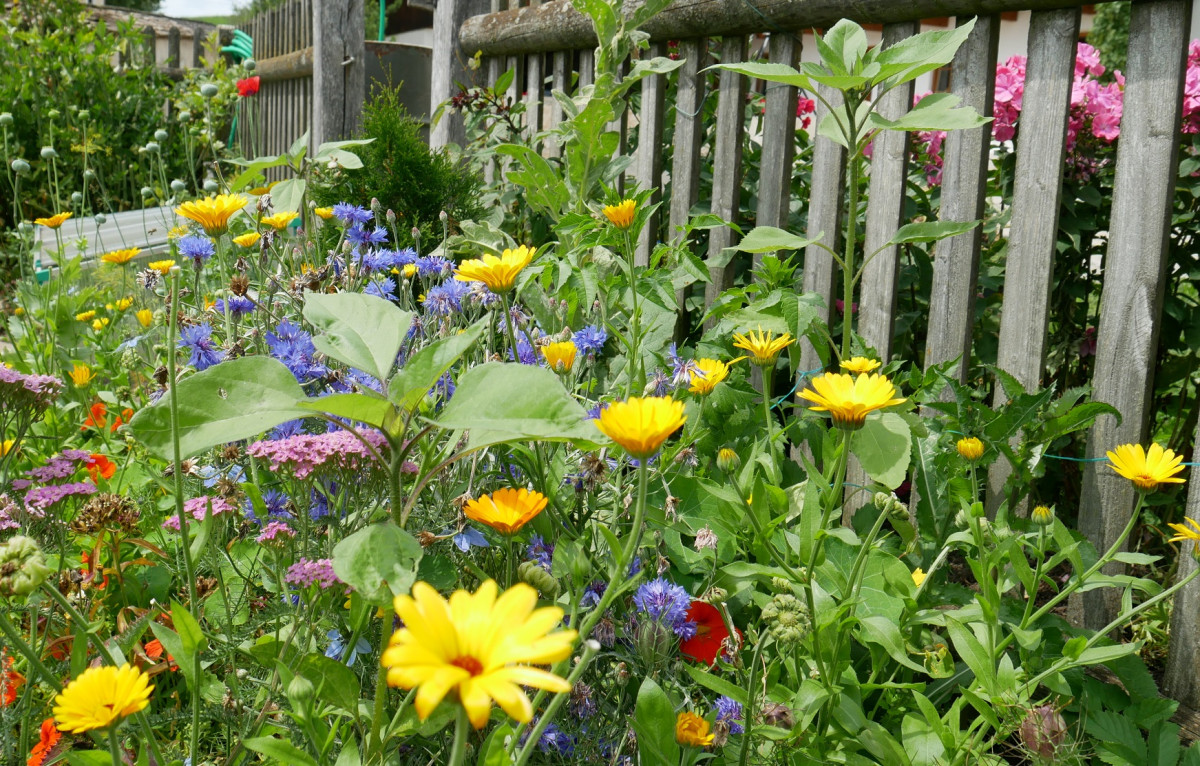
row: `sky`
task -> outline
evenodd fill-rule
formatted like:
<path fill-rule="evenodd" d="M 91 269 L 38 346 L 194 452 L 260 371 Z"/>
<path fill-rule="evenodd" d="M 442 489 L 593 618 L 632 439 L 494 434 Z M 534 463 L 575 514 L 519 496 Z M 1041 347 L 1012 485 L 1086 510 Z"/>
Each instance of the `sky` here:
<path fill-rule="evenodd" d="M 233 12 L 235 0 L 163 0 L 158 12 L 164 15 L 184 18 L 227 15 Z"/>

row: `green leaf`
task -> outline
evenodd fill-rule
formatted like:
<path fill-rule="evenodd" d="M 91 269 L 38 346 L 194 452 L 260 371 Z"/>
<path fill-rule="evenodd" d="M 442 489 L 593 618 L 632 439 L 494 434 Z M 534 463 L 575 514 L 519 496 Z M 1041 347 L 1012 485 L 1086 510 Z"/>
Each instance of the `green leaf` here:
<path fill-rule="evenodd" d="M 632 724 L 637 737 L 638 750 L 641 761 L 645 766 L 674 766 L 679 763 L 680 753 L 679 746 L 675 739 L 676 714 L 672 702 L 660 686 L 648 676 L 643 682 L 638 692 Z"/>
<path fill-rule="evenodd" d="M 306 179 L 300 178 L 289 178 L 281 181 L 272 188 L 270 193 L 274 209 L 278 211 L 298 211 L 302 209 L 303 199 L 307 185 Z"/>
<path fill-rule="evenodd" d="M 769 226 L 760 226 L 753 229 L 743 237 L 736 249 L 742 252 L 758 253 L 771 252 L 782 250 L 800 250 L 805 248 L 813 242 L 819 240 L 822 235 L 818 234 L 815 238 L 811 239 L 792 234 L 780 228 Z"/>
<path fill-rule="evenodd" d="M 207 648 L 207 638 L 197 622 L 190 612 L 177 602 L 172 602 L 171 609 L 173 624 L 180 638 L 183 651 L 189 656 L 204 652 Z"/>
<path fill-rule="evenodd" d="M 350 736 L 345 739 L 345 744 L 342 749 L 334 766 L 361 766 L 361 757 L 357 743 L 353 736 Z"/>
<path fill-rule="evenodd" d="M 956 653 L 971 670 L 984 689 L 990 692 L 995 684 L 995 671 L 992 662 L 982 644 L 961 621 L 946 615 L 945 623 Z"/>
<path fill-rule="evenodd" d="M 961 100 L 958 96 L 948 93 L 934 93 L 925 97 L 907 113 L 895 120 L 889 120 L 874 112 L 869 113 L 868 121 L 871 126 L 879 129 L 911 131 L 968 129 L 978 127 L 990 122 L 992 118 L 982 116 L 970 106 L 956 107 Z"/>
<path fill-rule="evenodd" d="M 304 409 L 336 416 L 382 428 L 392 407 L 388 401 L 375 395 L 352 393 L 345 393 L 319 397 L 300 402 L 298 406 Z"/>
<path fill-rule="evenodd" d="M 861 429 L 853 432 L 851 450 L 858 458 L 863 468 L 873 480 L 893 490 L 904 481 L 910 461 L 910 445 L 911 434 L 908 423 L 897 413 L 885 412 L 878 418 L 868 418 Z"/>
<path fill-rule="evenodd" d="M 382 382 L 389 377 L 401 345 L 411 324 L 413 315 L 376 296 L 354 293 L 310 293 L 305 294 L 304 318 L 323 332 L 312 339 L 316 348 L 327 355 L 373 376 Z"/>
<path fill-rule="evenodd" d="M 755 62 L 747 62 L 735 64 L 719 64 L 709 68 L 714 69 L 723 69 L 739 73 L 755 79 L 791 85 L 811 92 L 815 90 L 809 78 L 792 67 L 777 63 Z"/>
<path fill-rule="evenodd" d="M 66 752 L 66 760 L 72 766 L 110 766 L 112 762 L 109 751 L 106 749 L 104 750 L 76 751 L 74 750 Z"/>
<path fill-rule="evenodd" d="M 875 61 L 880 68 L 874 79 L 875 84 L 888 79 L 888 85 L 893 87 L 910 81 L 921 75 L 948 64 L 952 61 L 956 52 L 972 31 L 975 21 L 973 17 L 969 22 L 950 30 L 936 30 L 921 33 L 898 42 L 882 50 Z"/>
<path fill-rule="evenodd" d="M 516 734 L 510 723 L 504 723 L 494 729 L 488 736 L 479 750 L 479 758 L 476 766 L 511 766 L 512 760 L 507 753 L 506 746 L 506 740 Z"/>
<path fill-rule="evenodd" d="M 296 669 L 296 674 L 304 677 L 312 683 L 318 698 L 353 715 L 356 713 L 360 694 L 360 687 L 358 677 L 350 668 L 339 661 L 317 653 L 312 653 L 305 656 Z"/>
<path fill-rule="evenodd" d="M 490 362 L 470 369 L 459 378 L 456 392 L 436 422 L 443 429 L 469 431 L 468 449 L 472 450 L 506 441 L 570 441 L 585 449 L 595 448 L 601 437 L 584 410 L 566 390 L 556 375 L 548 369 L 515 363 Z"/>
<path fill-rule="evenodd" d="M 416 538 L 389 521 L 367 527 L 344 539 L 335 546 L 332 557 L 334 571 L 341 580 L 355 589 L 369 602 L 379 605 L 390 604 L 394 595 L 407 594 L 415 580 L 415 573 L 423 552 Z"/>
<path fill-rule="evenodd" d="M 887 244 L 923 243 L 932 242 L 965 233 L 979 225 L 979 221 L 943 221 L 939 220 L 907 224 L 899 228 Z"/>
<path fill-rule="evenodd" d="M 697 683 L 720 695 L 726 696 L 744 705 L 748 700 L 744 689 L 722 678 L 707 671 L 701 667 L 690 664 L 685 664 L 684 669 L 692 678 Z M 924 670 L 919 665 L 917 669 Z"/>
<path fill-rule="evenodd" d="M 896 622 L 880 615 L 862 618 L 860 622 L 860 629 L 862 640 L 867 643 L 874 643 L 883 648 L 893 660 L 904 666 L 922 673 L 926 672 L 925 668 L 911 659 L 906 649 L 903 637 Z"/>
<path fill-rule="evenodd" d="M 489 319 L 485 318 L 478 321 L 461 333 L 441 339 L 419 351 L 406 361 L 401 370 L 395 375 L 388 388 L 389 399 L 400 409 L 409 410 L 415 408 L 437 382 L 479 338 L 487 327 Z"/>
<path fill-rule="evenodd" d="M 181 458 L 186 458 L 215 446 L 253 437 L 288 420 L 308 416 L 310 412 L 297 404 L 307 398 L 291 372 L 280 362 L 269 357 L 251 356 L 227 361 L 180 381 L 177 388 Z M 172 459 L 169 396 L 164 396 L 156 403 L 137 412 L 130 424 L 133 435 L 155 455 L 165 460 Z"/>
<path fill-rule="evenodd" d="M 290 765 L 311 766 L 318 766 L 317 761 L 308 754 L 290 743 L 274 737 L 259 737 L 242 740 L 242 744 L 249 750 L 265 755 L 273 762 Z"/>

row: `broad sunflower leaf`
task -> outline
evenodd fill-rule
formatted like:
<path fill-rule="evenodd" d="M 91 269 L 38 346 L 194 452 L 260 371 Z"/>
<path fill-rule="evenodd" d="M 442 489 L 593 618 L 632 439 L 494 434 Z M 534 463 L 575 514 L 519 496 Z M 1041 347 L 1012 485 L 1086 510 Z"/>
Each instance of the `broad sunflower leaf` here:
<path fill-rule="evenodd" d="M 310 293 L 305 294 L 304 318 L 323 332 L 312 339 L 317 349 L 326 355 L 369 374 L 381 381 L 388 379 L 414 315 L 400 309 L 385 299 L 374 296 L 354 293 Z"/>

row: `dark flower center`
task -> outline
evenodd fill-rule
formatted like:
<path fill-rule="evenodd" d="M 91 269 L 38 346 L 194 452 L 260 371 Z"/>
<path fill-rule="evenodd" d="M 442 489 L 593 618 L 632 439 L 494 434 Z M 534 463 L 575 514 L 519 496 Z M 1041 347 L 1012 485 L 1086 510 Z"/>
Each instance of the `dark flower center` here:
<path fill-rule="evenodd" d="M 483 670 L 483 665 L 478 659 L 468 656 L 464 656 L 452 660 L 451 664 L 467 671 L 472 676 L 478 676 Z"/>

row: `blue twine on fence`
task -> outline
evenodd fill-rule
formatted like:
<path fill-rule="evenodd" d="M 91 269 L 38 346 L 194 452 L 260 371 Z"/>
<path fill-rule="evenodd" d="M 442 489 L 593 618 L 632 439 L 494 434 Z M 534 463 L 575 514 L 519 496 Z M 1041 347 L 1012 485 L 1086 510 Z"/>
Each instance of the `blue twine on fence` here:
<path fill-rule="evenodd" d="M 772 410 L 777 408 L 792 396 L 798 388 L 802 380 L 814 373 L 822 371 L 825 367 L 819 367 L 811 370 L 801 372 L 797 374 L 796 382 L 790 390 L 776 401 L 771 407 Z"/>

